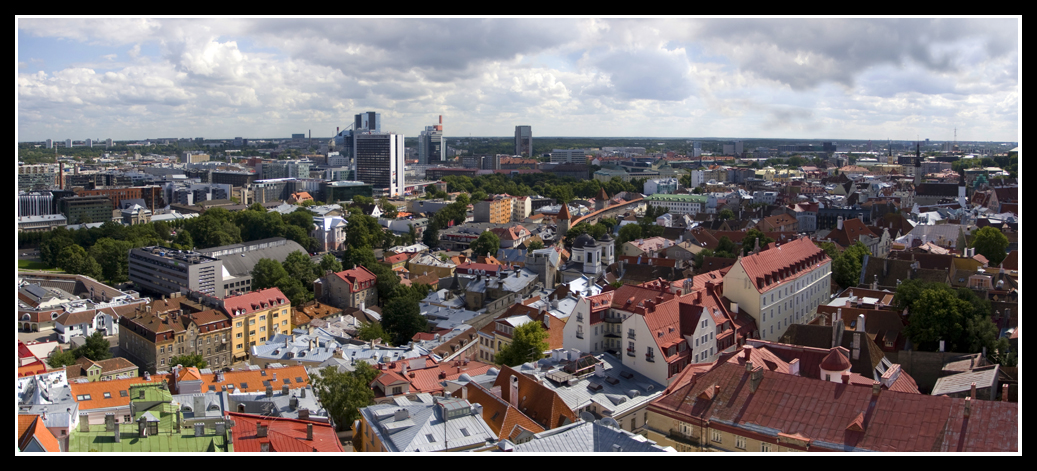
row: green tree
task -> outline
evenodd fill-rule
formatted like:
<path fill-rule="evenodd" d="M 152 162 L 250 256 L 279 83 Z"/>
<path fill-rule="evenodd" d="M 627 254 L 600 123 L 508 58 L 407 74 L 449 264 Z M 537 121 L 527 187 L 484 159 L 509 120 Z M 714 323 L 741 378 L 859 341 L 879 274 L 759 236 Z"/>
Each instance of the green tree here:
<path fill-rule="evenodd" d="M 172 365 L 181 365 L 186 368 L 189 367 L 206 368 L 208 364 L 201 354 L 187 354 L 185 355 L 175 356 L 170 359 L 169 364 Z"/>
<path fill-rule="evenodd" d="M 84 345 L 76 349 L 74 353 L 77 358 L 83 356 L 93 361 L 105 360 L 111 358 L 110 348 L 111 348 L 109 341 L 104 338 L 103 334 L 99 331 L 95 331 L 94 333 L 87 337 Z"/>
<path fill-rule="evenodd" d="M 817 244 L 826 254 L 830 259 L 834 261 L 838 257 L 839 253 L 837 247 L 833 242 L 827 241 L 823 241 Z"/>
<path fill-rule="evenodd" d="M 355 369 L 351 372 L 339 372 L 336 367 L 330 366 L 320 370 L 320 374 L 311 377 L 314 392 L 321 404 L 328 412 L 337 429 L 342 430 L 350 429 L 355 421 L 360 417 L 359 410 L 372 404 L 374 399 L 374 394 L 370 386 L 379 373 L 365 362 L 361 361 L 355 363 Z"/>
<path fill-rule="evenodd" d="M 733 211 L 729 209 L 722 209 L 718 214 L 718 220 L 722 221 L 730 219 L 734 219 L 735 215 Z"/>
<path fill-rule="evenodd" d="M 537 250 L 543 249 L 544 248 L 544 244 L 539 240 L 533 240 L 528 246 L 527 251 L 531 252 Z"/>
<path fill-rule="evenodd" d="M 640 225 L 636 224 L 627 224 L 620 227 L 618 237 L 614 244 L 618 247 L 627 242 L 641 238 L 642 234 L 642 229 Z"/>
<path fill-rule="evenodd" d="M 102 276 L 102 271 L 100 266 L 80 245 L 71 245 L 65 247 L 61 252 L 59 258 L 60 266 L 66 273 L 85 275 L 97 279 Z"/>
<path fill-rule="evenodd" d="M 277 286 L 283 279 L 289 279 L 288 272 L 284 269 L 283 265 L 272 259 L 263 258 L 258 261 L 251 272 L 252 278 L 252 290 L 259 290 Z"/>
<path fill-rule="evenodd" d="M 427 331 L 427 320 L 420 313 L 418 301 L 421 301 L 415 296 L 404 296 L 402 297 L 395 297 L 387 302 L 383 308 L 382 321 L 382 328 L 391 335 L 393 344 L 398 345 L 406 345 L 416 333 Z"/>
<path fill-rule="evenodd" d="M 297 250 L 288 255 L 282 265 L 290 278 L 300 280 L 304 285 L 308 284 L 312 286 L 312 282 L 318 277 L 316 271 L 318 267 L 312 262 L 307 254 Z"/>
<path fill-rule="evenodd" d="M 856 286 L 859 282 L 863 265 L 863 257 L 870 254 L 867 248 L 859 240 L 852 245 L 844 250 L 832 263 L 832 275 L 835 282 L 841 287 L 845 288 Z"/>
<path fill-rule="evenodd" d="M 500 240 L 498 236 L 492 232 L 488 231 L 484 231 L 480 235 L 477 240 L 471 243 L 470 248 L 471 248 L 473 257 L 484 256 L 486 255 L 495 256 L 500 248 Z"/>
<path fill-rule="evenodd" d="M 1007 237 L 999 230 L 992 226 L 986 226 L 978 230 L 973 236 L 973 242 L 971 247 L 975 248 L 977 252 L 987 258 L 990 266 L 995 266 L 1000 264 L 1007 255 L 1006 250 L 1009 244 Z"/>
<path fill-rule="evenodd" d="M 947 290 L 926 288 L 922 291 L 918 299 L 911 307 L 909 323 L 905 329 L 905 333 L 918 350 L 931 351 L 936 351 L 940 340 L 945 340 L 949 351 L 958 351 L 956 342 L 962 335 L 964 331 L 965 313 L 972 310 L 972 306 L 968 302 L 959 299 Z"/>
<path fill-rule="evenodd" d="M 387 198 L 381 198 L 379 201 L 379 205 L 383 213 L 383 217 L 391 219 L 395 219 L 399 212 L 397 207 L 391 203 L 389 201 Z"/>
<path fill-rule="evenodd" d="M 543 358 L 543 352 L 550 348 L 546 341 L 548 334 L 539 321 L 531 321 L 523 324 L 515 329 L 511 344 L 501 349 L 495 358 L 495 363 L 513 366 Z"/>
<path fill-rule="evenodd" d="M 719 240 L 716 248 L 716 252 L 718 253 L 722 252 L 729 255 L 737 253 L 737 247 L 731 239 L 726 236 L 722 236 Z M 730 259 L 735 257 L 731 256 Z"/>
<path fill-rule="evenodd" d="M 384 331 L 380 323 L 364 323 L 358 331 L 357 336 L 360 340 L 369 341 L 377 339 L 382 339 L 383 342 L 387 344 L 392 343 L 388 333 Z"/>
<path fill-rule="evenodd" d="M 108 283 L 120 283 L 128 280 L 128 256 L 129 252 L 133 247 L 131 243 L 123 240 L 115 240 L 106 237 L 100 239 L 90 249 L 89 253 L 92 258 L 97 261 L 101 269 L 101 275 Z"/>
<path fill-rule="evenodd" d="M 753 250 L 755 248 L 756 240 L 759 240 L 759 245 L 762 251 L 767 245 L 775 240 L 769 237 L 768 237 L 761 231 L 755 228 L 747 230 L 745 237 L 743 238 L 742 245 L 743 256 L 748 256 Z"/>
<path fill-rule="evenodd" d="M 53 352 L 47 362 L 51 368 L 59 368 L 75 364 L 77 357 L 72 350 L 62 350 L 58 349 Z"/>
<path fill-rule="evenodd" d="M 181 228 L 183 229 L 178 230 L 174 242 L 175 243 L 181 246 L 189 248 L 194 248 L 194 241 L 188 229 Z"/>
<path fill-rule="evenodd" d="M 336 273 L 343 271 L 342 265 L 338 259 L 333 255 L 329 253 L 324 255 L 321 260 L 319 266 L 319 275 L 322 275 L 329 270 Z"/>

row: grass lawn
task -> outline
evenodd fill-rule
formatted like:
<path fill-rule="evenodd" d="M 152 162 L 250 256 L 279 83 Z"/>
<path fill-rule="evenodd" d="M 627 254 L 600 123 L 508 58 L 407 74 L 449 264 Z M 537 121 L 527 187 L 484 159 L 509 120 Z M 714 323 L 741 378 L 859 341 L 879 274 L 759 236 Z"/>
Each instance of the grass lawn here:
<path fill-rule="evenodd" d="M 39 270 L 57 272 L 61 272 L 61 269 L 51 269 L 44 263 L 40 261 L 24 260 L 18 260 L 18 268 L 21 270 Z"/>

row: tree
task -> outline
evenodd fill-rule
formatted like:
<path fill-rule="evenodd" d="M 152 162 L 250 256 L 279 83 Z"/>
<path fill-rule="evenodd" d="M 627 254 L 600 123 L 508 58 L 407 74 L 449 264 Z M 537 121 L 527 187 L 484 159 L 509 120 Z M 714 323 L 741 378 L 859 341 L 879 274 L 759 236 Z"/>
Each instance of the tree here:
<path fill-rule="evenodd" d="M 374 394 L 369 384 L 378 376 L 378 371 L 361 360 L 354 364 L 355 369 L 351 372 L 341 372 L 333 365 L 320 370 L 320 374 L 310 377 L 314 392 L 321 404 L 328 412 L 337 429 L 342 430 L 349 429 L 360 416 L 359 409 L 373 404 Z"/>
<path fill-rule="evenodd" d="M 722 209 L 718 214 L 718 220 L 722 221 L 730 219 L 734 219 L 735 215 L 733 211 L 729 209 Z"/>
<path fill-rule="evenodd" d="M 72 350 L 65 351 L 58 349 L 53 352 L 47 362 L 51 368 L 59 368 L 75 364 L 77 357 Z"/>
<path fill-rule="evenodd" d="M 131 243 L 123 240 L 115 240 L 106 237 L 100 239 L 91 247 L 89 252 L 91 257 L 100 265 L 102 277 L 110 283 L 120 283 L 128 280 L 128 258 L 129 252 L 133 247 Z"/>
<path fill-rule="evenodd" d="M 384 331 L 380 323 L 364 323 L 358 331 L 357 336 L 360 340 L 369 341 L 377 339 L 381 339 L 386 343 L 392 343 L 388 333 Z"/>
<path fill-rule="evenodd" d="M 65 247 L 61 252 L 59 256 L 59 265 L 66 273 L 85 275 L 97 279 L 101 277 L 102 273 L 100 265 L 79 245 L 71 245 Z"/>
<path fill-rule="evenodd" d="M 396 345 L 406 345 L 416 333 L 427 331 L 427 320 L 420 313 L 417 296 L 404 296 L 402 297 L 395 297 L 387 302 L 383 308 L 382 321 L 382 328 L 392 336 L 392 343 Z"/>
<path fill-rule="evenodd" d="M 742 242 L 743 252 L 743 256 L 748 256 L 753 250 L 756 244 L 756 240 L 759 240 L 759 245 L 761 250 L 768 244 L 775 240 L 769 237 L 768 237 L 761 231 L 755 228 L 748 230 Z"/>
<path fill-rule="evenodd" d="M 995 266 L 1000 264 L 1007 255 L 1006 250 L 1009 244 L 1007 237 L 999 230 L 992 226 L 987 226 L 980 229 L 974 233 L 972 247 L 980 254 L 987 258 L 990 266 Z"/>
<path fill-rule="evenodd" d="M 170 365 L 181 365 L 186 368 L 189 367 L 206 368 L 208 364 L 206 360 L 204 360 L 203 356 L 199 354 L 185 354 L 187 355 L 176 356 L 172 357 L 169 362 Z"/>
<path fill-rule="evenodd" d="M 615 242 L 617 247 L 618 247 L 627 242 L 641 238 L 642 232 L 641 226 L 637 224 L 627 224 L 620 227 L 618 237 Z"/>
<path fill-rule="evenodd" d="M 264 258 L 258 261 L 251 272 L 252 278 L 252 290 L 259 290 L 277 286 L 280 281 L 289 277 L 287 272 L 282 265 L 275 260 Z"/>
<path fill-rule="evenodd" d="M 531 252 L 535 250 L 539 250 L 544 248 L 544 243 L 539 240 L 534 240 L 528 245 L 527 252 Z"/>
<path fill-rule="evenodd" d="M 93 361 L 105 360 L 111 358 L 110 348 L 111 348 L 109 341 L 104 338 L 103 334 L 99 331 L 95 331 L 92 335 L 86 337 L 86 341 L 83 346 L 75 349 L 74 353 L 77 358 L 83 356 Z"/>
<path fill-rule="evenodd" d="M 834 281 L 840 286 L 844 288 L 855 286 L 858 284 L 863 266 L 863 257 L 870 254 L 867 248 L 860 241 L 856 241 L 854 244 L 844 250 L 832 263 L 832 273 Z"/>
<path fill-rule="evenodd" d="M 342 265 L 338 259 L 333 255 L 329 253 L 324 255 L 321 260 L 319 264 L 319 275 L 322 275 L 329 270 L 336 273 L 343 271 Z"/>
<path fill-rule="evenodd" d="M 379 205 L 381 208 L 384 217 L 391 219 L 395 219 L 398 214 L 398 209 L 395 205 L 391 204 L 387 198 L 381 198 L 379 201 Z"/>
<path fill-rule="evenodd" d="M 495 256 L 500 248 L 500 240 L 497 235 L 490 231 L 485 231 L 480 234 L 477 240 L 471 243 L 470 248 L 471 248 L 473 257 L 476 257 L 486 255 Z"/>
<path fill-rule="evenodd" d="M 961 300 L 954 296 L 947 290 L 927 288 L 921 292 L 918 300 L 911 307 L 909 323 L 905 329 L 906 334 L 918 350 L 936 351 L 940 340 L 944 340 L 949 351 L 958 351 L 956 341 L 964 331 L 965 312 L 971 311 L 971 305 L 966 301 Z"/>
<path fill-rule="evenodd" d="M 548 334 L 539 321 L 531 321 L 523 324 L 515 329 L 511 344 L 501 349 L 495 358 L 495 363 L 511 366 L 516 366 L 530 361 L 534 361 L 543 358 L 543 352 L 550 347 L 546 341 Z"/>
<path fill-rule="evenodd" d="M 716 249 L 717 253 L 723 252 L 728 255 L 733 254 L 737 252 L 737 248 L 733 241 L 732 241 L 726 236 L 721 236 L 718 242 Z M 736 258 L 732 256 L 726 258 Z"/>
<path fill-rule="evenodd" d="M 181 246 L 189 248 L 193 248 L 195 245 L 192 237 L 190 232 L 186 229 L 180 229 L 177 233 L 174 242 L 175 243 Z"/>
<path fill-rule="evenodd" d="M 287 256 L 282 265 L 289 277 L 293 279 L 299 280 L 304 283 L 312 286 L 312 282 L 318 277 L 316 272 L 317 266 L 310 259 L 308 255 L 300 251 L 296 250 Z"/>

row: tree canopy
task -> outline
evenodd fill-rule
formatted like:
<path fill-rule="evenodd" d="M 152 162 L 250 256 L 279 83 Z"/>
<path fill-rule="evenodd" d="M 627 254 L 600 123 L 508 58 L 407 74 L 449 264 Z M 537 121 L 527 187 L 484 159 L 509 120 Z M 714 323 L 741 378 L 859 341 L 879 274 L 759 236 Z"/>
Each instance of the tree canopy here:
<path fill-rule="evenodd" d="M 1009 244 L 1007 237 L 999 230 L 992 226 L 986 226 L 978 230 L 973 236 L 973 240 L 972 247 L 976 249 L 976 252 L 984 256 L 989 262 L 989 266 L 995 266 L 1000 264 L 1007 255 L 1006 250 Z"/>
<path fill-rule="evenodd" d="M 372 405 L 374 398 L 374 393 L 369 385 L 377 377 L 378 371 L 363 361 L 359 361 L 354 364 L 355 369 L 351 372 L 339 372 L 336 367 L 330 366 L 320 370 L 320 374 L 310 377 L 314 392 L 321 404 L 327 411 L 338 430 L 346 430 L 351 428 L 354 421 L 360 417 L 359 409 Z"/>
<path fill-rule="evenodd" d="M 470 246 L 473 257 L 484 256 L 496 256 L 497 253 L 500 247 L 500 239 L 496 234 L 490 231 L 483 231 L 480 235 Z"/>
<path fill-rule="evenodd" d="M 87 337 L 84 345 L 74 350 L 76 358 L 84 356 L 93 361 L 105 360 L 111 358 L 110 348 L 111 348 L 109 341 L 104 338 L 103 334 L 99 331 L 95 331 L 94 333 Z"/>
<path fill-rule="evenodd" d="M 515 329 L 511 344 L 501 349 L 495 358 L 495 363 L 513 366 L 543 358 L 543 352 L 550 348 L 546 341 L 548 334 L 539 321 L 531 321 L 523 324 Z"/>
<path fill-rule="evenodd" d="M 840 254 L 835 259 L 832 263 L 832 272 L 833 280 L 840 286 L 844 288 L 855 286 L 859 283 L 860 278 L 863 267 L 863 257 L 870 254 L 869 250 L 860 241 L 856 241 L 854 244 L 847 248 Z"/>
<path fill-rule="evenodd" d="M 186 354 L 172 357 L 169 362 L 170 365 L 182 365 L 184 368 L 189 367 L 206 368 L 208 364 L 201 354 Z"/>

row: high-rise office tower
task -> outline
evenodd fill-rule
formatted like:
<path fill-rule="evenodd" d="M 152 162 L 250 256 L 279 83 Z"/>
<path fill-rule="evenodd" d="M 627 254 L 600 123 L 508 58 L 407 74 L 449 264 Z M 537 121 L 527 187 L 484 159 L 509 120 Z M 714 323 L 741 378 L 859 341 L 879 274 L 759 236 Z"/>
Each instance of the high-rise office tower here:
<path fill-rule="evenodd" d="M 66 148 L 71 148 L 73 145 L 73 140 L 71 139 L 67 139 L 66 142 Z"/>
<path fill-rule="evenodd" d="M 52 139 L 47 139 L 46 142 L 46 148 L 48 149 L 53 148 L 53 143 Z"/>
<path fill-rule="evenodd" d="M 380 125 L 380 113 L 372 112 L 366 112 L 355 115 L 353 132 L 366 131 L 381 132 Z"/>
<path fill-rule="evenodd" d="M 524 155 L 532 157 L 533 148 L 531 126 L 525 125 L 520 125 L 515 127 L 515 155 Z"/>
<path fill-rule="evenodd" d="M 439 115 L 439 125 L 428 126 L 419 134 L 418 145 L 418 159 L 420 164 L 433 164 L 441 162 L 445 160 L 444 156 L 445 150 L 443 143 L 443 138 L 442 115 Z"/>
<path fill-rule="evenodd" d="M 91 148 L 93 147 L 93 140 L 88 138 L 86 141 L 86 147 Z"/>
<path fill-rule="evenodd" d="M 368 131 L 362 131 L 353 135 L 353 152 L 356 164 L 356 178 L 376 189 L 387 189 L 390 196 L 398 196 L 403 194 L 404 182 L 404 136 L 399 134 Z"/>

